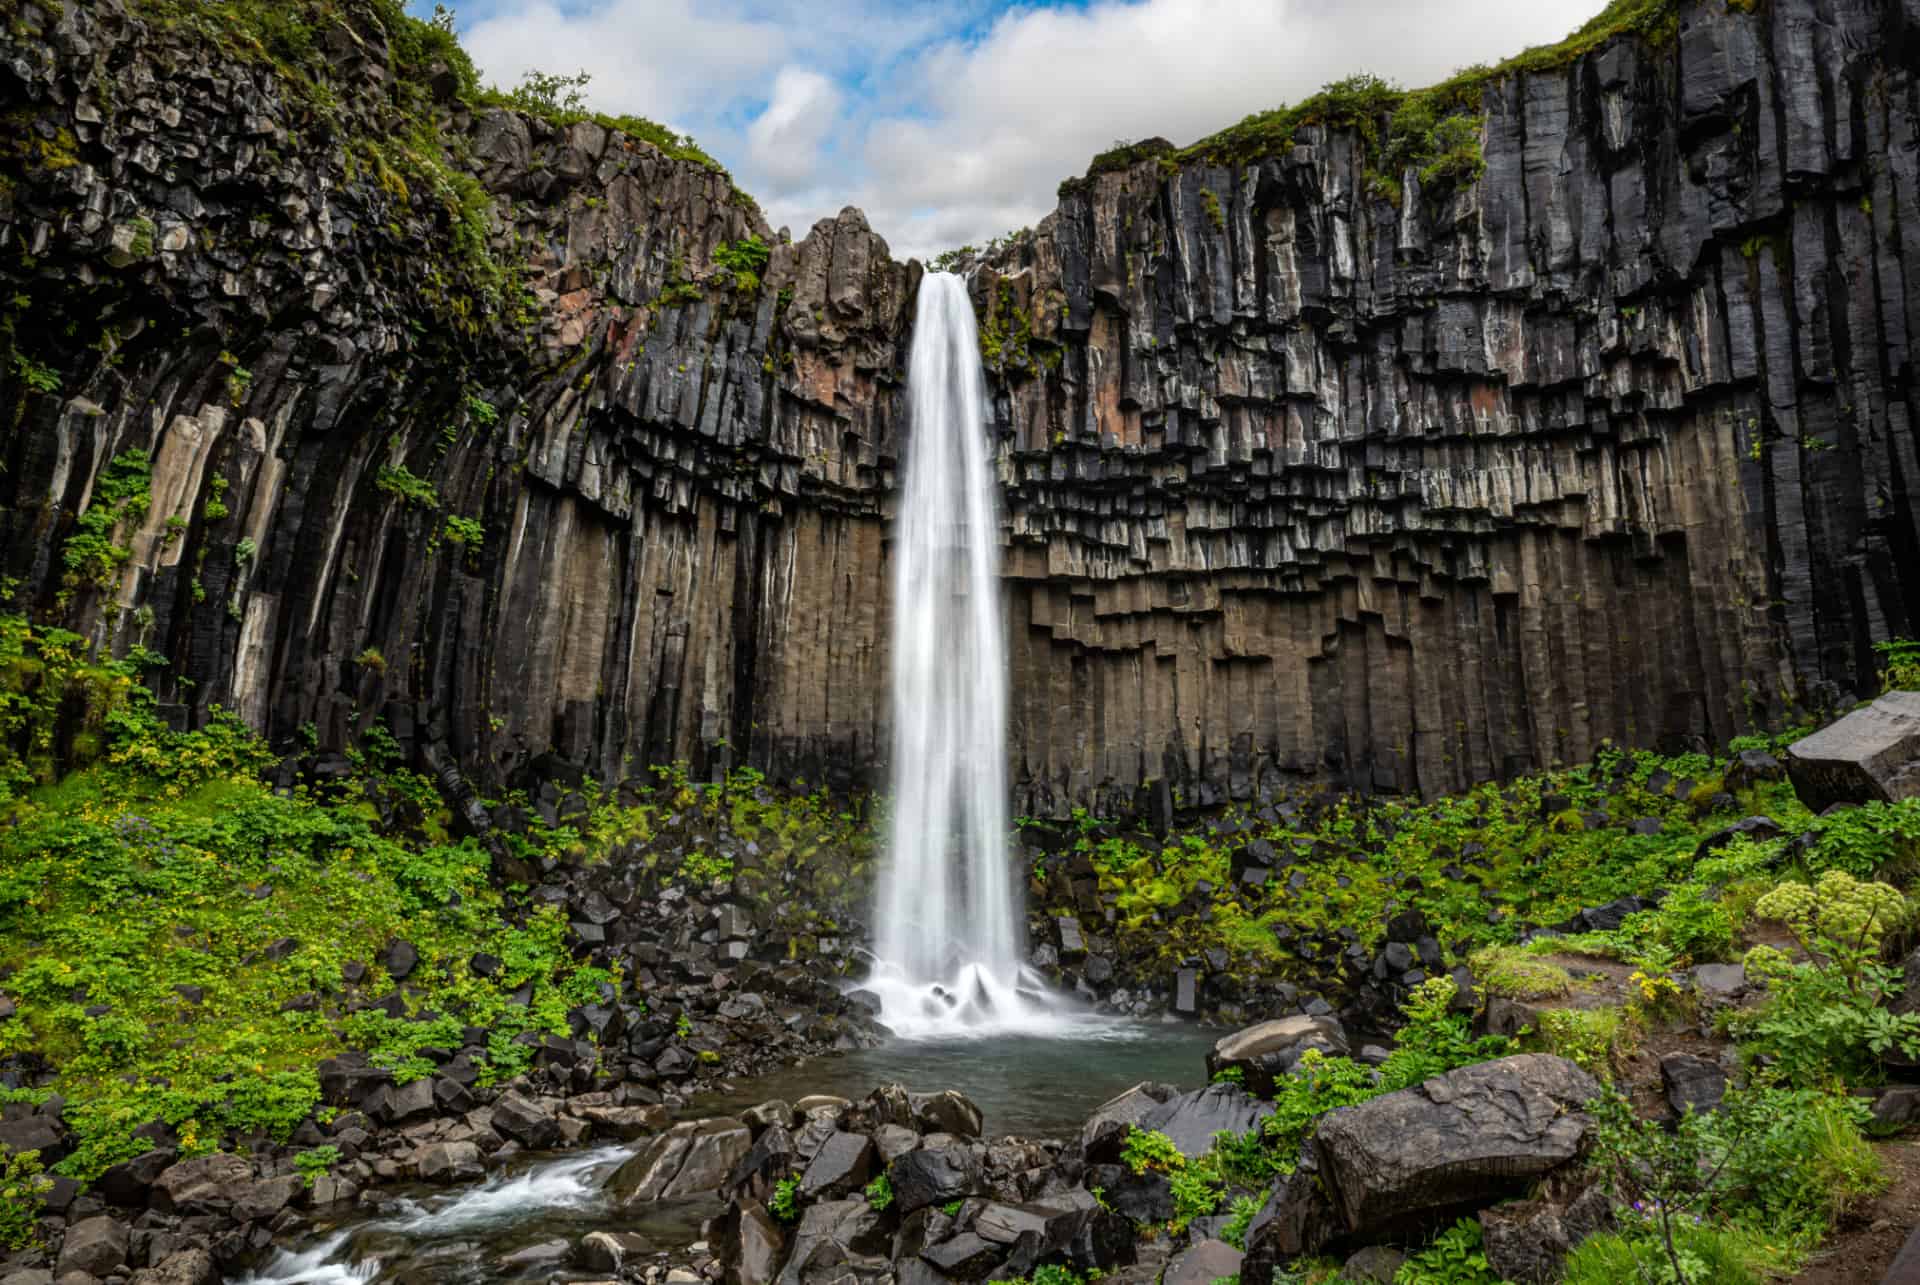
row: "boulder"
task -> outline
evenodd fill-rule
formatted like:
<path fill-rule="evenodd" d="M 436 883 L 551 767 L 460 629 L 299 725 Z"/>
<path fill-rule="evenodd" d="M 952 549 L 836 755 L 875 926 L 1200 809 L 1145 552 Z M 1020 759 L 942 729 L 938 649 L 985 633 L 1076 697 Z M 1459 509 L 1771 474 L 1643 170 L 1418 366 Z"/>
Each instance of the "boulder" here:
<path fill-rule="evenodd" d="M 725 1271 L 725 1279 L 732 1285 L 771 1285 L 779 1272 L 785 1249 L 785 1235 L 760 1203 L 750 1198 L 741 1198 L 733 1203 L 710 1227 L 708 1237 Z"/>
<path fill-rule="evenodd" d="M 552 1147 L 560 1140 L 559 1122 L 551 1111 L 516 1092 L 507 1092 L 492 1104 L 492 1126 L 496 1132 L 519 1143 L 524 1147 L 537 1150 Z"/>
<path fill-rule="evenodd" d="M 192 1158 L 169 1167 L 155 1179 L 149 1198 L 150 1207 L 163 1214 L 191 1214 L 228 1211 L 252 1184 L 252 1171 L 247 1161 L 238 1155 L 215 1153 Z"/>
<path fill-rule="evenodd" d="M 103 1278 L 126 1262 L 129 1240 L 127 1225 L 110 1216 L 99 1215 L 79 1222 L 69 1228 L 58 1259 L 57 1272 L 61 1275 L 77 1271 Z"/>
<path fill-rule="evenodd" d="M 887 1272 L 891 1238 L 882 1219 L 862 1197 L 843 1200 L 822 1202 L 806 1208 L 793 1235 L 792 1250 L 777 1280 L 782 1285 L 823 1285 L 850 1275 L 872 1279 Z"/>
<path fill-rule="evenodd" d="M 422 1181 L 446 1184 L 470 1182 L 483 1177 L 485 1173 L 484 1161 L 478 1146 L 470 1141 L 456 1141 L 430 1144 L 419 1149 L 414 1158 L 416 1172 Z"/>
<path fill-rule="evenodd" d="M 979 1108 L 963 1094 L 951 1089 L 933 1094 L 910 1094 L 908 1098 L 913 1112 L 913 1123 L 921 1132 L 950 1134 L 963 1139 L 973 1139 L 982 1136 L 983 1115 Z"/>
<path fill-rule="evenodd" d="M 1079 1140 L 1082 1159 L 1087 1163 L 1111 1163 L 1117 1160 L 1130 1128 L 1138 1126 L 1140 1121 L 1180 1093 L 1176 1086 L 1155 1082 L 1143 1082 L 1132 1087 L 1098 1107 L 1083 1125 Z"/>
<path fill-rule="evenodd" d="M 1604 1192 L 1594 1186 L 1564 1207 L 1547 1201 L 1524 1201 L 1500 1205 L 1480 1212 L 1483 1247 L 1489 1266 L 1504 1280 L 1520 1285 L 1548 1285 L 1561 1279 L 1566 1256 L 1584 1240 L 1610 1223 L 1612 1214 Z"/>
<path fill-rule="evenodd" d="M 1263 1119 L 1274 1112 L 1272 1103 L 1259 1100 L 1240 1087 L 1229 1083 L 1215 1083 L 1198 1090 L 1178 1095 L 1145 1114 L 1136 1127 L 1165 1133 L 1183 1155 L 1191 1159 L 1200 1157 L 1212 1149 L 1215 1133 L 1244 1134 L 1258 1127 Z"/>
<path fill-rule="evenodd" d="M 1303 1053 L 1312 1048 L 1325 1054 L 1344 1056 L 1351 1050 L 1345 1033 L 1337 1019 L 1299 1015 L 1256 1024 L 1218 1040 L 1206 1060 L 1210 1079 L 1234 1067 L 1242 1072 L 1241 1084 L 1254 1095 L 1271 1096 L 1275 1080 L 1292 1069 Z"/>
<path fill-rule="evenodd" d="M 735 1118 L 723 1117 L 682 1123 L 651 1139 L 645 1147 L 615 1172 L 606 1185 L 621 1208 L 664 1200 L 682 1199 L 719 1192 L 738 1163 L 746 1157 L 753 1145 L 749 1129 Z"/>
<path fill-rule="evenodd" d="M 626 1263 L 650 1252 L 653 1242 L 638 1233 L 618 1231 L 597 1230 L 589 1233 L 581 1239 L 573 1254 L 574 1264 L 588 1271 L 618 1273 Z"/>
<path fill-rule="evenodd" d="M 837 1130 L 821 1145 L 801 1177 L 800 1192 L 806 1200 L 837 1199 L 851 1195 L 866 1185 L 873 1167 L 874 1146 L 867 1136 Z"/>
<path fill-rule="evenodd" d="M 1239 1277 L 1244 1254 L 1225 1242 L 1218 1240 L 1202 1240 L 1175 1255 L 1166 1266 L 1161 1277 L 1161 1285 L 1208 1285 L 1222 1277 Z"/>
<path fill-rule="evenodd" d="M 961 1281 L 978 1281 L 988 1276 L 1006 1255 L 1005 1247 L 968 1230 L 922 1250 L 920 1257 L 948 1278 Z"/>
<path fill-rule="evenodd" d="M 1881 696 L 1869 706 L 1854 711 L 1787 748 L 1787 772 L 1801 801 L 1816 814 L 1837 803 L 1895 802 L 1905 798 L 1920 797 L 1920 692 L 1898 691 Z"/>
<path fill-rule="evenodd" d="M 1393 1285 L 1407 1257 L 1402 1251 L 1388 1246 L 1370 1246 L 1358 1250 L 1345 1261 L 1340 1276 L 1356 1285 Z"/>
<path fill-rule="evenodd" d="M 219 1285 L 221 1277 L 211 1255 L 206 1249 L 195 1247 L 173 1252 L 156 1265 L 134 1272 L 128 1285 Z"/>
<path fill-rule="evenodd" d="M 1702 1113 L 1717 1109 L 1726 1091 L 1727 1079 L 1725 1072 L 1717 1063 L 1685 1052 L 1673 1052 L 1661 1058 L 1660 1067 L 1665 1096 L 1670 1108 L 1676 1116 L 1692 1111 Z"/>
<path fill-rule="evenodd" d="M 925 1207 L 942 1205 L 987 1191 L 980 1165 L 965 1145 L 957 1144 L 926 1146 L 899 1156 L 887 1168 L 898 1212 L 903 1216 Z"/>
<path fill-rule="evenodd" d="M 1521 1054 L 1448 1072 L 1420 1084 L 1326 1115 L 1295 1173 L 1281 1179 L 1248 1230 L 1245 1272 L 1263 1280 L 1278 1263 L 1343 1242 L 1370 1242 L 1413 1233 L 1525 1191 L 1536 1179 L 1582 1154 L 1590 1125 L 1581 1108 L 1600 1092 L 1594 1079 L 1569 1060 L 1548 1054 Z"/>

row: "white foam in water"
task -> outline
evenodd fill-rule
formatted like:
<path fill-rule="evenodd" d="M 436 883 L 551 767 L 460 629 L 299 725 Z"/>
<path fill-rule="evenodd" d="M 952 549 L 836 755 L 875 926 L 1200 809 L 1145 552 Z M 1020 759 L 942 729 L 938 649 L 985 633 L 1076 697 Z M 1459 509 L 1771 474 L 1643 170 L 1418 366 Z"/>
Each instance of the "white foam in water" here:
<path fill-rule="evenodd" d="M 371 1258 L 358 1262 L 347 1262 L 342 1257 L 347 1251 L 350 1234 L 341 1231 L 311 1248 L 297 1253 L 281 1251 L 260 1271 L 241 1278 L 235 1285 L 365 1285 L 375 1279 L 380 1265 L 378 1259 Z"/>
<path fill-rule="evenodd" d="M 281 1251 L 260 1272 L 244 1277 L 234 1285 L 366 1285 L 379 1277 L 379 1258 L 353 1259 L 351 1244 L 355 1232 L 384 1231 L 425 1239 L 457 1235 L 505 1225 L 520 1219 L 559 1211 L 589 1209 L 601 1201 L 606 1173 L 633 1153 L 630 1148 L 606 1146 L 508 1176 L 499 1176 L 464 1191 L 447 1202 L 427 1205 L 404 1201 L 402 1216 L 375 1221 L 350 1231 L 338 1232 L 312 1248 L 296 1253 Z"/>
<path fill-rule="evenodd" d="M 497 1177 L 463 1192 L 451 1202 L 438 1208 L 419 1208 L 403 1218 L 383 1221 L 379 1226 L 406 1234 L 441 1236 L 496 1226 L 531 1214 L 588 1208 L 600 1201 L 605 1171 L 633 1153 L 626 1147 L 600 1148 L 506 1177 Z"/>
<path fill-rule="evenodd" d="M 864 986 L 880 997 L 882 1022 L 905 1038 L 1058 1030 L 1062 1019 L 1056 1001 L 1021 963 L 1020 917 L 1009 875 L 1006 804 L 1007 667 L 1000 606 L 994 486 L 986 432 L 985 395 L 972 308 L 959 277 L 932 272 L 921 282 L 909 371 L 910 420 L 905 475 L 895 526 L 892 659 L 893 803 L 888 855 L 876 900 L 877 968 Z"/>

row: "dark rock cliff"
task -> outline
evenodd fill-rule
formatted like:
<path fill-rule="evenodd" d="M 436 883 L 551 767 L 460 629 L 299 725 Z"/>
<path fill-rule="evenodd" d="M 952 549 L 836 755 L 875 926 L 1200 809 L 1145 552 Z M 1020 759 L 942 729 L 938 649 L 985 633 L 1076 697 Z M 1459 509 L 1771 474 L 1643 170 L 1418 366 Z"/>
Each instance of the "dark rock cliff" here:
<path fill-rule="evenodd" d="M 1230 166 L 1149 158 L 1070 186 L 1056 214 L 972 268 L 992 373 L 1006 510 L 1015 775 L 1026 811 L 1127 804 L 1153 778 L 1199 803 L 1309 777 L 1379 789 L 1439 791 L 1622 743 L 1713 741 L 1872 689 L 1872 640 L 1920 630 L 1920 455 L 1908 337 L 1920 316 L 1903 240 L 1920 236 L 1920 11 L 1911 0 L 1770 0 L 1750 14 L 1687 2 L 1671 43 L 1622 37 L 1556 71 L 1496 78 L 1484 92 L 1483 176 L 1425 193 L 1409 171 L 1396 203 L 1380 193 L 1353 131 L 1303 128 L 1281 154 Z M 874 782 L 886 755 L 887 526 L 917 265 L 898 265 L 854 210 L 775 250 L 756 284 L 714 262 L 720 246 L 770 231 L 722 175 L 602 128 L 473 108 L 425 74 L 452 170 L 402 173 L 399 57 L 370 13 L 324 36 L 333 94 L 320 105 L 195 27 L 71 0 L 58 12 L 18 3 L 0 44 L 7 367 L 0 371 L 0 571 L 34 610 L 114 646 L 158 653 L 157 690 L 186 719 L 231 706 L 283 744 L 348 745 L 377 717 L 425 761 L 493 786 L 558 760 L 610 779 L 675 757 L 845 785 Z M 150 453 L 149 500 L 111 514 L 114 458 Z"/>

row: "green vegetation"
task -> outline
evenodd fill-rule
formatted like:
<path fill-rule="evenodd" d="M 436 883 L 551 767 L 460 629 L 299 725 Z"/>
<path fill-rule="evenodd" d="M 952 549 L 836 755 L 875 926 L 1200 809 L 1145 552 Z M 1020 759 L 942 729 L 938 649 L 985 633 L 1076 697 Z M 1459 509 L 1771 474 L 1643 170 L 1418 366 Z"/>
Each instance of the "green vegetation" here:
<path fill-rule="evenodd" d="M 560 125 L 589 121 L 648 143 L 671 158 L 695 162 L 723 176 L 727 171 L 690 138 L 644 117 L 629 115 L 609 115 L 587 109 L 585 90 L 592 78 L 585 70 L 568 76 L 532 70 L 525 73 L 521 83 L 509 92 L 491 88 L 477 94 L 477 101 L 487 105 L 511 107 Z"/>
<path fill-rule="evenodd" d="M 293 1161 L 295 1170 L 302 1178 L 306 1187 L 312 1187 L 317 1178 L 329 1172 L 333 1165 L 339 1162 L 342 1153 L 337 1146 L 328 1144 L 309 1149 L 296 1154 Z"/>
<path fill-rule="evenodd" d="M 1874 649 L 1881 656 L 1882 669 L 1879 675 L 1884 691 L 1907 690 L 1920 690 L 1920 641 L 1902 638 L 1883 641 L 1875 644 Z"/>
<path fill-rule="evenodd" d="M 47 394 L 58 392 L 63 384 L 57 371 L 34 360 L 16 348 L 11 357 L 11 363 L 16 374 L 22 381 L 29 392 Z"/>
<path fill-rule="evenodd" d="M 190 1155 L 264 1136 L 283 1141 L 318 1108 L 317 1062 L 346 1047 L 361 1047 L 403 1079 L 428 1069 L 418 1049 L 454 1042 L 465 1024 L 489 1030 L 486 1081 L 525 1070 L 532 1050 L 514 1038 L 525 1032 L 567 1034 L 566 1011 L 621 983 L 618 975 L 574 963 L 559 910 L 512 903 L 490 880 L 490 856 L 474 842 L 449 843 L 432 783 L 394 766 L 377 735 L 351 783 L 323 797 L 304 787 L 278 793 L 263 775 L 279 757 L 229 715 L 189 733 L 166 729 L 136 677 L 139 661 L 99 662 L 76 636 L 0 615 L 0 668 L 7 676 L 0 729 L 0 960 L 17 1013 L 0 1028 L 0 1054 L 41 1059 L 52 1070 L 33 1092 L 62 1094 L 76 1149 L 56 1168 L 84 1181 L 149 1145 L 131 1131 L 154 1120 L 171 1126 Z M 413 942 L 422 957 L 403 994 L 377 969 L 357 987 L 361 998 L 397 997 L 403 1018 L 375 1010 L 343 1018 L 343 965 L 372 959 L 394 938 Z M 434 809 L 413 831 L 381 828 L 376 800 L 402 795 Z M 465 962 L 478 949 L 505 961 L 491 978 L 472 974 Z M 55 781 L 54 764 L 89 764 Z M 532 986 L 531 1003 L 511 1002 L 519 986 Z"/>
<path fill-rule="evenodd" d="M 893 1204 L 894 1194 L 889 1177 L 883 1173 L 868 1183 L 864 1190 L 864 1194 L 870 1205 L 877 1212 L 884 1211 Z"/>
<path fill-rule="evenodd" d="M 1186 1161 L 1171 1139 L 1162 1132 L 1130 1128 L 1120 1159 L 1136 1174 L 1154 1172 L 1169 1173 L 1184 1168 Z"/>
<path fill-rule="evenodd" d="M 45 1175 L 38 1152 L 31 1150 L 16 1152 L 0 1148 L 0 1245 L 9 1250 L 25 1249 L 38 1243 L 38 1221 L 43 1211 L 45 1197 L 52 1187 L 52 1179 Z"/>
<path fill-rule="evenodd" d="M 1489 1266 L 1482 1248 L 1482 1231 L 1479 1221 L 1464 1217 L 1439 1234 L 1427 1245 L 1411 1254 L 1394 1278 L 1395 1285 L 1500 1285 L 1501 1278 Z"/>
<path fill-rule="evenodd" d="M 150 503 L 151 461 L 145 450 L 126 450 L 111 459 L 96 478 L 89 504 L 74 522 L 74 533 L 67 538 L 62 550 L 67 591 L 86 585 L 102 589 L 111 588 L 119 568 L 131 558 L 131 549 L 112 540 L 122 524 L 137 524 L 146 514 Z"/>
<path fill-rule="evenodd" d="M 734 289 L 743 294 L 751 294 L 759 289 L 761 278 L 770 259 L 771 248 L 756 235 L 736 242 L 723 243 L 716 247 L 713 257 L 714 265 L 724 271 L 732 273 Z"/>
<path fill-rule="evenodd" d="M 413 474 L 404 464 L 381 467 L 376 476 L 376 485 L 379 490 L 395 496 L 405 503 L 436 510 L 440 504 L 439 494 L 432 483 Z"/>
<path fill-rule="evenodd" d="M 1320 92 L 1296 104 L 1256 113 L 1183 149 L 1159 139 L 1119 144 L 1093 158 L 1085 178 L 1068 180 L 1059 188 L 1062 199 L 1082 188 L 1090 177 L 1158 157 L 1163 175 L 1177 174 L 1180 161 L 1238 166 L 1286 151 L 1304 126 L 1354 131 L 1361 144 L 1373 193 L 1396 204 L 1401 200 L 1401 175 L 1411 168 L 1426 189 L 1472 182 L 1483 174 L 1481 98 L 1486 87 L 1508 76 L 1559 72 L 1582 56 L 1619 37 L 1636 37 L 1658 47 L 1676 38 L 1678 6 L 1673 0 L 1617 0 L 1563 41 L 1525 51 L 1494 66 L 1473 66 L 1432 87 L 1410 91 L 1371 75 L 1359 74 L 1327 84 Z"/>
<path fill-rule="evenodd" d="M 449 542 L 464 547 L 470 560 L 477 559 L 484 543 L 484 526 L 479 520 L 456 515 L 448 515 L 442 532 Z"/>
<path fill-rule="evenodd" d="M 767 1203 L 768 1212 L 779 1222 L 790 1223 L 797 1221 L 799 1213 L 797 1202 L 799 1180 L 798 1176 L 790 1176 L 777 1181 Z"/>

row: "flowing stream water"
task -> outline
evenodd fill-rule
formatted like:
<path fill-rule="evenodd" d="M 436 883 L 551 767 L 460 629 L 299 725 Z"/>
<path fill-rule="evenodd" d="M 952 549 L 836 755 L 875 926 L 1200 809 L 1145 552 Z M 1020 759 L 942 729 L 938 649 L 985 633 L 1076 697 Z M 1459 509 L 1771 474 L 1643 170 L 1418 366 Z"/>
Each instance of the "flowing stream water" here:
<path fill-rule="evenodd" d="M 881 1021 L 905 1039 L 1006 1032 L 1051 1033 L 1062 1016 L 1037 979 L 1023 971 L 1021 919 L 1008 866 L 1006 795 L 1007 669 L 1000 598 L 995 490 L 974 314 L 962 282 L 953 274 L 929 273 L 920 285 L 909 369 L 910 421 L 894 541 L 892 672 L 892 822 L 875 908 L 877 966 L 866 986 L 881 998 Z"/>

